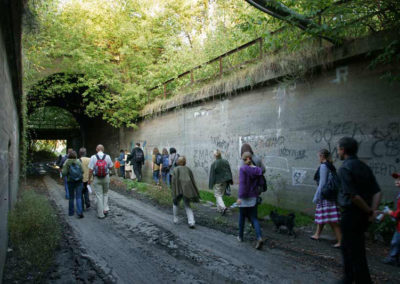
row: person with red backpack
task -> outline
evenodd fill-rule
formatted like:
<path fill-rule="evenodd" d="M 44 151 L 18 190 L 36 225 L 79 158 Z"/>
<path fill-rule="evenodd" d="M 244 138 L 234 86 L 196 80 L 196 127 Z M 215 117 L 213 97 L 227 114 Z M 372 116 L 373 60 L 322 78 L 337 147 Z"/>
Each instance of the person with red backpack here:
<path fill-rule="evenodd" d="M 89 179 L 88 184 L 91 184 L 92 176 L 94 176 L 93 181 L 93 189 L 95 193 L 97 201 L 97 217 L 101 219 L 105 218 L 109 212 L 108 199 L 108 193 L 110 181 L 109 171 L 113 167 L 113 163 L 109 155 L 105 154 L 103 145 L 97 145 L 96 150 L 97 154 L 92 156 L 89 163 Z"/>

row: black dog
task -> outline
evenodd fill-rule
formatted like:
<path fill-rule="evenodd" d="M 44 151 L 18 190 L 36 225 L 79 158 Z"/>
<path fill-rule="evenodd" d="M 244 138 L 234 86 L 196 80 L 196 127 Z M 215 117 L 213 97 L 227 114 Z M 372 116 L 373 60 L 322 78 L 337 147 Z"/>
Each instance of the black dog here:
<path fill-rule="evenodd" d="M 296 234 L 293 229 L 295 224 L 294 225 L 295 215 L 294 213 L 291 213 L 287 216 L 280 215 L 276 212 L 275 211 L 271 211 L 269 217 L 270 215 L 270 218 L 276 227 L 276 229 L 279 233 L 280 232 L 280 228 L 281 226 L 285 226 L 287 228 L 289 235 L 294 235 L 296 238 Z"/>

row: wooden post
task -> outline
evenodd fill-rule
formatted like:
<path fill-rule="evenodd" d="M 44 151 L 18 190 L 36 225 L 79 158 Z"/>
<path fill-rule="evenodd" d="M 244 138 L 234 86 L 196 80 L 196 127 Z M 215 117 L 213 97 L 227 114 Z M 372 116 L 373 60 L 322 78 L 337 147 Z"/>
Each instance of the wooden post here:
<path fill-rule="evenodd" d="M 162 85 L 164 86 L 164 99 L 166 99 L 166 84 Z"/>
<path fill-rule="evenodd" d="M 222 78 L 223 70 L 222 61 L 222 57 L 223 56 L 219 57 L 219 74 L 220 78 Z"/>

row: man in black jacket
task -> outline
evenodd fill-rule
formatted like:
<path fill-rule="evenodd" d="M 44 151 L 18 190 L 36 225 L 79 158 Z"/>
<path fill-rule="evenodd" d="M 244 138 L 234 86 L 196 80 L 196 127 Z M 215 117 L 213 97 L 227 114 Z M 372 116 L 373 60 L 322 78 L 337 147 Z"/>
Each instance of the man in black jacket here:
<path fill-rule="evenodd" d="M 145 159 L 143 150 L 140 147 L 140 143 L 136 143 L 135 145 L 136 145 L 132 150 L 129 158 L 128 159 L 131 163 L 132 166 L 138 182 L 140 182 L 142 179 L 142 167 L 144 164 Z"/>
<path fill-rule="evenodd" d="M 368 227 L 369 223 L 375 219 L 381 196 L 381 191 L 371 170 L 366 164 L 359 160 L 357 156 L 358 148 L 358 144 L 355 139 L 348 137 L 344 137 L 339 140 L 338 145 L 338 154 L 340 159 L 344 161 L 338 172 L 341 183 L 338 200 L 342 210 L 341 222 L 342 238 L 342 250 L 344 269 L 344 276 L 343 283 L 361 283 L 365 284 L 372 283 L 370 276 L 366 257 L 365 246 L 365 238 L 364 234 Z"/>

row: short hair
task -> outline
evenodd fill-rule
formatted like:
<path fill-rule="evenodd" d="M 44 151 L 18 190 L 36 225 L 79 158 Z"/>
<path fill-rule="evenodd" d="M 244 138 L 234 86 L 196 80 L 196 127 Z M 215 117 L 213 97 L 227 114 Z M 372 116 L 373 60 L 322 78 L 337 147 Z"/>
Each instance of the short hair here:
<path fill-rule="evenodd" d="M 178 166 L 185 166 L 186 164 L 186 157 L 184 156 L 180 156 L 177 161 L 178 162 L 176 162 Z"/>
<path fill-rule="evenodd" d="M 140 147 L 140 143 L 136 142 L 138 143 L 135 143 L 136 146 Z"/>
<path fill-rule="evenodd" d="M 213 150 L 215 151 L 213 152 L 215 157 L 217 158 L 221 158 L 222 156 L 222 154 L 220 150 L 216 149 L 217 150 Z"/>
<path fill-rule="evenodd" d="M 159 154 L 159 150 L 156 146 L 153 150 L 153 155 L 155 155 Z"/>
<path fill-rule="evenodd" d="M 96 150 L 98 150 L 104 152 L 104 146 L 102 144 L 98 144 L 100 145 L 97 145 Z"/>
<path fill-rule="evenodd" d="M 248 152 L 252 154 L 253 155 L 254 153 L 251 147 L 248 143 L 244 143 L 241 148 L 241 156 L 246 152 Z"/>
<path fill-rule="evenodd" d="M 87 153 L 87 152 L 86 148 L 83 147 L 79 149 L 79 156 L 81 157 L 85 157 Z"/>
<path fill-rule="evenodd" d="M 162 149 L 162 154 L 164 155 L 168 155 L 168 150 L 165 148 Z"/>
<path fill-rule="evenodd" d="M 345 154 L 350 155 L 348 156 L 356 155 L 358 151 L 358 143 L 354 138 L 348 137 L 342 137 L 338 142 L 338 146 L 343 149 Z"/>
<path fill-rule="evenodd" d="M 76 159 L 77 158 L 77 154 L 73 149 L 68 155 L 68 159 Z"/>
<path fill-rule="evenodd" d="M 170 154 L 176 153 L 177 152 L 175 148 L 171 147 L 169 150 Z"/>
<path fill-rule="evenodd" d="M 248 158 L 252 158 L 252 153 L 248 152 L 244 152 L 241 157 L 243 161 L 247 160 Z"/>
<path fill-rule="evenodd" d="M 75 151 L 71 148 L 70 147 L 67 151 L 67 154 L 72 153 L 70 152 Z"/>
<path fill-rule="evenodd" d="M 125 150 L 121 149 L 120 152 L 125 152 Z"/>

